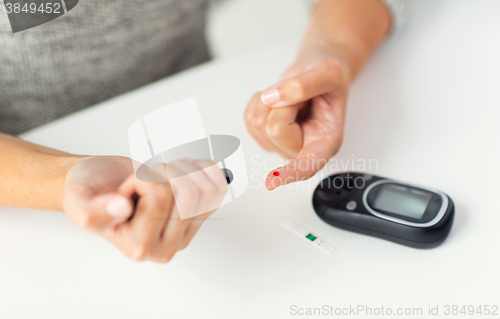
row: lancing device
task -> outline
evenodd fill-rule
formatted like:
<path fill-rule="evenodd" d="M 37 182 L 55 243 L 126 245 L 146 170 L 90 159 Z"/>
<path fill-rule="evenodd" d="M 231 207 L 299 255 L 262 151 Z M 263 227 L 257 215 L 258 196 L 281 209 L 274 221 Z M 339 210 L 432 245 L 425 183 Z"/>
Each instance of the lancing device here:
<path fill-rule="evenodd" d="M 226 168 L 222 168 L 221 170 L 225 177 L 228 185 L 234 180 L 234 176 L 231 170 Z M 137 208 L 137 203 L 140 197 L 137 195 L 133 195 L 132 198 L 131 198 L 134 205 L 134 207 L 133 211 L 131 215 L 127 220 L 127 222 L 131 220 L 135 214 L 136 206 Z"/>

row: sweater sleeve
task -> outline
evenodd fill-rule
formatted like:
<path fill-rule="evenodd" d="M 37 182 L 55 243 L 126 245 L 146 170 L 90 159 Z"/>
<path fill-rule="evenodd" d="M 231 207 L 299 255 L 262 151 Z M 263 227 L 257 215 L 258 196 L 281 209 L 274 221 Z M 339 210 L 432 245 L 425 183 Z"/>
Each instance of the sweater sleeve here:
<path fill-rule="evenodd" d="M 388 8 L 392 16 L 392 25 L 390 33 L 393 33 L 399 30 L 403 26 L 406 19 L 408 7 L 408 0 L 381 0 Z"/>

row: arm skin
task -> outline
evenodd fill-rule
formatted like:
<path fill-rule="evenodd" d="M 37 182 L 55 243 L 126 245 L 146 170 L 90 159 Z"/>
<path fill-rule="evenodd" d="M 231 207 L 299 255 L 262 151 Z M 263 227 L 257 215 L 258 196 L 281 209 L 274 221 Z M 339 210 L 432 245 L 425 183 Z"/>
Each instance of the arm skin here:
<path fill-rule="evenodd" d="M 245 114 L 245 122 L 249 132 L 265 150 L 275 152 L 292 161 L 283 167 L 279 167 L 269 173 L 264 184 L 269 190 L 314 176 L 339 149 L 343 139 L 344 123 L 349 86 L 373 52 L 389 32 L 391 25 L 391 17 L 387 7 L 379 0 L 321 0 L 315 6 L 310 24 L 302 43 L 296 62 L 284 72 L 280 82 L 261 92 L 255 93 L 248 104 Z"/>
<path fill-rule="evenodd" d="M 391 27 L 391 16 L 387 7 L 379 0 L 323 0 L 318 2 L 314 9 L 310 25 L 302 43 L 298 60 L 320 53 L 329 53 L 337 56 L 347 64 L 351 78 L 354 79 L 370 56 L 387 35 Z"/>
<path fill-rule="evenodd" d="M 62 211 L 63 193 L 66 175 L 70 168 L 84 157 L 77 156 L 56 150 L 44 147 L 27 142 L 15 137 L 0 133 L 0 206 L 20 207 L 44 210 Z"/>
<path fill-rule="evenodd" d="M 347 64 L 351 79 L 354 79 L 373 52 L 384 39 L 391 28 L 391 16 L 387 7 L 379 0 L 323 0 L 318 2 L 314 9 L 311 22 L 300 49 L 298 60 L 317 54 L 330 53 L 337 56 Z"/>

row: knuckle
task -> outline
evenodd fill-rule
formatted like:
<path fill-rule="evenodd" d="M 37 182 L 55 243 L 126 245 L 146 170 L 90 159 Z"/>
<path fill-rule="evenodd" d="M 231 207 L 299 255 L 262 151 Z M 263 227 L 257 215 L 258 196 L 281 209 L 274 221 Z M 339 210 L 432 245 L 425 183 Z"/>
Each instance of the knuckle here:
<path fill-rule="evenodd" d="M 156 202 L 156 210 L 160 212 L 167 212 L 170 208 L 170 202 L 165 198 L 159 198 Z"/>
<path fill-rule="evenodd" d="M 258 130 L 260 130 L 264 128 L 265 124 L 265 118 L 258 116 L 252 112 L 247 112 L 249 113 L 245 113 L 245 122 L 248 127 L 252 127 Z"/>
<path fill-rule="evenodd" d="M 330 69 L 334 70 L 333 69 L 338 66 L 338 63 L 330 58 L 321 58 L 323 59 L 319 59 L 317 63 L 317 67 L 318 67 L 330 70 Z"/>
<path fill-rule="evenodd" d="M 161 212 L 165 212 L 170 209 L 171 203 L 170 197 L 168 191 L 169 190 L 163 190 L 163 192 L 159 192 L 158 196 L 156 197 L 155 204 L 155 209 Z"/>
<path fill-rule="evenodd" d="M 171 249 L 164 251 L 157 259 L 157 262 L 160 263 L 167 263 L 171 261 L 174 256 L 176 252 L 175 250 Z"/>
<path fill-rule="evenodd" d="M 153 170 L 158 171 L 162 171 L 164 169 L 164 165 L 166 165 L 162 163 L 158 163 L 153 166 Z"/>
<path fill-rule="evenodd" d="M 324 58 L 320 60 L 319 59 L 317 66 L 318 67 L 324 70 L 329 74 L 331 78 L 339 79 L 343 79 L 344 77 L 344 70 L 342 66 L 338 61 L 331 58 Z"/>
<path fill-rule="evenodd" d="M 250 108 L 247 108 L 244 113 L 244 119 L 246 124 L 249 125 L 254 124 L 252 123 L 253 119 L 253 113 Z"/>
<path fill-rule="evenodd" d="M 261 117 L 256 117 L 252 119 L 252 125 L 258 130 L 263 130 L 265 127 L 265 118 Z"/>
<path fill-rule="evenodd" d="M 199 167 L 202 169 L 208 168 L 209 167 L 215 165 L 215 162 L 211 160 L 195 160 L 194 163 Z"/>
<path fill-rule="evenodd" d="M 217 188 L 216 190 L 215 186 L 209 185 L 203 185 L 202 188 L 202 196 L 213 197 L 217 195 Z"/>
<path fill-rule="evenodd" d="M 180 245 L 179 250 L 183 250 L 188 247 L 191 241 L 191 239 L 187 240 Z"/>
<path fill-rule="evenodd" d="M 158 184 L 150 182 L 145 182 L 145 185 L 144 183 L 143 188 L 144 192 L 151 196 L 156 197 L 158 194 Z"/>
<path fill-rule="evenodd" d="M 79 225 L 82 229 L 88 232 L 94 232 L 98 229 L 97 228 L 90 214 L 83 214 L 81 218 L 80 217 Z"/>
<path fill-rule="evenodd" d="M 150 230 L 146 230 L 142 233 L 137 233 L 130 237 L 129 236 L 129 240 L 125 246 L 127 250 L 127 256 L 131 258 L 132 260 L 137 261 L 144 261 L 150 258 L 153 252 L 154 246 L 154 240 L 152 236 L 153 232 L 149 231 Z"/>
<path fill-rule="evenodd" d="M 144 245 L 136 245 L 131 251 L 129 255 L 130 258 L 135 261 L 143 261 L 147 259 L 148 253 L 148 248 Z"/>
<path fill-rule="evenodd" d="M 171 187 L 170 183 L 159 183 L 153 184 L 155 183 L 149 183 L 151 184 L 149 189 L 148 190 L 148 194 L 154 197 L 155 198 L 159 198 L 168 197 L 169 192 L 171 192 Z"/>
<path fill-rule="evenodd" d="M 272 120 L 267 123 L 266 122 L 265 130 L 268 136 L 277 136 L 281 134 L 284 131 L 287 124 L 285 121 L 281 120 Z"/>
<path fill-rule="evenodd" d="M 192 186 L 191 187 L 187 187 L 182 191 L 186 197 L 186 198 L 190 199 L 194 199 L 198 198 L 199 194 L 199 190 L 196 187 Z"/>
<path fill-rule="evenodd" d="M 168 263 L 171 259 L 172 258 L 168 258 L 161 256 L 163 257 L 159 257 L 154 260 L 155 263 L 164 264 Z"/>
<path fill-rule="evenodd" d="M 168 165 L 175 165 L 173 166 L 178 165 L 184 163 L 184 160 L 182 159 L 178 159 L 176 160 L 175 160 L 169 163 L 171 164 Z"/>

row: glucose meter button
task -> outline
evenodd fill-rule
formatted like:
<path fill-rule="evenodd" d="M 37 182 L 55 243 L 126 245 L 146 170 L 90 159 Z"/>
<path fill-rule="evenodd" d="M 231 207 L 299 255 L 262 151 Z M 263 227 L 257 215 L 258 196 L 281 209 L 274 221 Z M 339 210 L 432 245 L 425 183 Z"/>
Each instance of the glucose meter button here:
<path fill-rule="evenodd" d="M 352 200 L 353 201 L 349 201 L 346 206 L 347 209 L 352 211 L 353 210 L 355 209 L 357 205 L 356 201 Z"/>
<path fill-rule="evenodd" d="M 373 176 L 368 174 L 364 174 L 363 177 L 365 181 L 367 181 L 371 180 Z"/>

